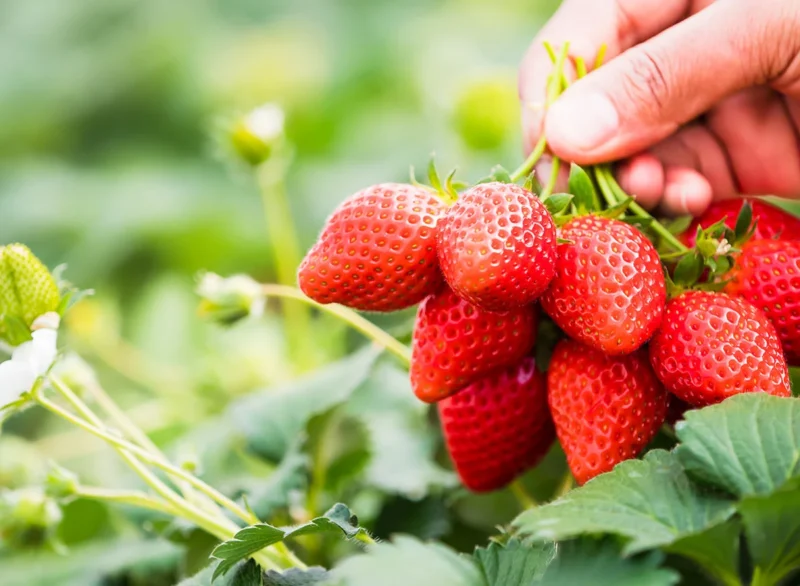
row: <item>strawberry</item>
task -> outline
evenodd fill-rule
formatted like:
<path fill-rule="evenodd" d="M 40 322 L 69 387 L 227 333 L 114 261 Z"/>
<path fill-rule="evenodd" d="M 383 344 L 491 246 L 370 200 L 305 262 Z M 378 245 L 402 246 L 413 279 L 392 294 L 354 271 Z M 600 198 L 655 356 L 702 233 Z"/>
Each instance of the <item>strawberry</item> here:
<path fill-rule="evenodd" d="M 515 184 L 493 182 L 478 185 L 464 192 L 441 220 L 438 237 L 438 252 L 443 274 L 450 287 L 467 301 L 490 311 L 503 311 L 529 304 L 538 298 L 550 283 L 555 271 L 556 231 L 552 217 L 544 205 L 534 194 Z"/>
<path fill-rule="evenodd" d="M 307 296 L 320 303 L 339 303 L 356 309 L 368 311 L 393 311 L 415 305 L 437 289 L 442 281 L 436 254 L 437 225 L 446 206 L 435 194 L 421 187 L 401 184 L 383 184 L 370 187 L 349 197 L 329 217 L 318 240 L 301 263 L 298 275 L 299 286 Z"/>
<path fill-rule="evenodd" d="M 635 457 L 654 437 L 665 420 L 667 409 L 668 395 L 652 371 L 645 349 L 623 356 L 609 356 L 601 351 L 566 338 L 556 346 L 548 372 L 548 400 L 557 433 L 573 475 L 579 484 L 610 470 L 621 461 Z"/>
<path fill-rule="evenodd" d="M 515 364 L 530 351 L 535 342 L 536 322 L 536 310 L 529 306 L 503 313 L 488 312 L 472 305 L 458 296 L 446 286 L 441 291 L 427 298 L 419 307 L 413 337 L 412 358 L 410 372 L 411 384 L 417 397 L 426 402 L 436 402 L 458 391 L 470 383 L 493 370 Z"/>
<path fill-rule="evenodd" d="M 745 299 L 763 311 L 775 327 L 789 365 L 800 365 L 800 240 L 753 240 L 744 246 L 733 269 L 727 276 L 730 280 L 726 286 L 725 292 Z"/>
<path fill-rule="evenodd" d="M 752 239 L 787 239 L 796 238 L 800 230 L 800 219 L 778 207 L 758 198 L 746 198 L 752 208 L 752 214 L 753 220 L 758 222 Z M 681 240 L 690 247 L 694 246 L 698 226 L 706 228 L 723 219 L 729 228 L 734 229 L 740 211 L 745 199 L 739 198 L 718 201 L 712 204 L 703 215 L 695 219 L 685 233 L 681 236 Z"/>
<path fill-rule="evenodd" d="M 541 300 L 542 308 L 565 333 L 579 341 L 613 356 L 635 351 L 651 337 L 660 323 L 666 296 L 665 281 L 659 256 L 652 244 L 642 233 L 632 226 L 617 220 L 594 216 L 582 216 L 567 223 L 561 230 L 561 237 L 570 242 L 559 244 L 555 278 Z"/>
<path fill-rule="evenodd" d="M 788 369 L 776 331 L 763 312 L 744 299 L 732 297 L 723 293 L 699 291 L 690 291 L 673 298 L 666 306 L 661 327 L 650 343 L 650 359 L 656 374 L 668 391 L 689 404 L 698 407 L 717 403 L 733 395 L 746 392 L 764 392 L 778 396 L 791 396 Z"/>
<path fill-rule="evenodd" d="M 451 458 L 464 485 L 474 492 L 487 492 L 502 488 L 523 472 L 537 464 L 547 453 L 555 438 L 555 434 L 548 408 L 545 376 L 537 370 L 533 357 L 525 357 L 518 364 L 480 378 L 456 394 L 438 403 L 438 409 L 447 446 Z"/>

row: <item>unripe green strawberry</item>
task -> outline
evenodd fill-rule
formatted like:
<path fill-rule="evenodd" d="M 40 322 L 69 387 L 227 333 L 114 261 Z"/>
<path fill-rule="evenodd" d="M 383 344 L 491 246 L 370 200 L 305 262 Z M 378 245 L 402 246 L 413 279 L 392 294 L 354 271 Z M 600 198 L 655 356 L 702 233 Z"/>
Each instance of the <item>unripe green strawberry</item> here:
<path fill-rule="evenodd" d="M 43 314 L 57 310 L 60 302 L 58 286 L 50 272 L 34 254 L 23 244 L 10 244 L 0 248 L 0 337 L 15 346 L 29 339 L 29 329 L 34 320 Z"/>

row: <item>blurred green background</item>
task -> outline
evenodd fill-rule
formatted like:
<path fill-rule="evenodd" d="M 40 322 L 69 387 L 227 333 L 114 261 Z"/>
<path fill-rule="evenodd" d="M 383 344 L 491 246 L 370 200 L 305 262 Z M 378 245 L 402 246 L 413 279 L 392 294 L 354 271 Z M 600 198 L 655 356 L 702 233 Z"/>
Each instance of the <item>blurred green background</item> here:
<path fill-rule="evenodd" d="M 406 0 L 171 0 L 4 0 L 0 10 L 0 241 L 25 243 L 51 267 L 67 262 L 67 277 L 78 286 L 97 290 L 70 314 L 67 343 L 95 367 L 108 390 L 159 443 L 189 452 L 219 449 L 204 461 L 208 479 L 230 490 L 262 488 L 282 455 L 256 450 L 261 460 L 233 441 L 219 414 L 242 411 L 242 396 L 258 397 L 297 375 L 288 359 L 279 313 L 225 331 L 198 318 L 195 275 L 203 268 L 223 275 L 245 272 L 266 283 L 276 278 L 258 187 L 248 173 L 226 160 L 215 138 L 223 122 L 265 102 L 278 102 L 287 112 L 287 135 L 297 154 L 286 183 L 303 250 L 311 244 L 329 211 L 349 194 L 372 183 L 407 179 L 409 164 L 423 169 L 434 150 L 441 169 L 459 166 L 461 177 L 475 180 L 499 162 L 513 168 L 522 159 L 516 95 L 516 68 L 533 35 L 556 6 L 557 0 Z M 59 538 L 73 548 L 73 557 L 0 549 L 0 581 L 6 586 L 44 584 L 168 584 L 203 565 L 210 541 L 194 533 L 182 531 L 180 555 L 164 540 L 151 538 L 152 518 L 79 500 L 68 507 Z M 449 536 L 464 550 L 481 541 L 516 512 L 516 503 L 505 494 L 478 499 L 424 496 L 431 487 L 452 485 L 452 477 L 431 460 L 431 446 L 439 442 L 430 425 L 416 434 L 413 426 L 425 425 L 425 412 L 412 402 L 400 401 L 412 421 L 400 430 L 422 438 L 420 455 L 391 456 L 411 472 L 392 481 L 390 472 L 365 471 L 364 490 L 355 492 L 325 485 L 332 497 L 349 496 L 356 511 L 386 535 L 397 529 L 425 536 Z M 44 460 L 52 457 L 97 484 L 125 487 L 134 480 L 101 445 L 33 410 L 9 422 L 0 438 L 0 485 L 15 487 L 41 480 Z M 330 359 L 346 354 L 360 341 L 332 322 L 314 332 Z M 324 392 L 357 377 L 350 366 L 345 377 L 323 373 L 313 388 Z M 316 419 L 330 415 L 309 410 L 301 426 L 315 442 Z M 407 392 L 394 370 L 377 386 Z M 545 475 L 545 493 L 559 479 L 561 462 L 556 456 L 555 470 Z M 407 334 L 408 314 L 383 322 Z M 383 437 L 383 449 L 406 438 Z M 285 510 L 290 490 L 278 489 Z M 343 450 L 345 463 L 359 458 Z M 390 400 L 382 409 L 398 410 Z"/>

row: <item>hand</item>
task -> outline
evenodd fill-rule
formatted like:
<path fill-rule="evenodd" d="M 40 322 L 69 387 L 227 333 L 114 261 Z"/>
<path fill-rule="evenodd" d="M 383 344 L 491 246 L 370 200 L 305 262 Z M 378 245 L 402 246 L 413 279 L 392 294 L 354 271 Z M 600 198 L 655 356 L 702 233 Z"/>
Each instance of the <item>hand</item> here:
<path fill-rule="evenodd" d="M 529 150 L 543 130 L 553 153 L 567 160 L 585 164 L 624 159 L 618 170 L 621 185 L 647 208 L 659 207 L 668 214 L 701 213 L 713 199 L 742 194 L 769 194 L 800 198 L 800 0 L 566 0 L 533 42 L 522 64 L 519 83 L 525 138 Z M 581 56 L 590 67 L 603 43 L 607 46 L 607 64 L 571 85 L 545 113 L 543 109 L 546 79 L 553 67 L 542 45 L 547 40 L 557 47 L 568 41 L 570 56 Z"/>

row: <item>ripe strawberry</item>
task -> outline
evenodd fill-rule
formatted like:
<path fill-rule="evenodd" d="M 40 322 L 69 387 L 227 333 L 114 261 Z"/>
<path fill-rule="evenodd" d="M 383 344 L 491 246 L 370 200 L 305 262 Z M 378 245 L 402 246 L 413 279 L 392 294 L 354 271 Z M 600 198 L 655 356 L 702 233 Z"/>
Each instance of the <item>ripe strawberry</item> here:
<path fill-rule="evenodd" d="M 456 394 L 439 402 L 438 409 L 449 453 L 463 484 L 473 492 L 487 492 L 502 488 L 523 472 L 537 464 L 546 454 L 555 439 L 555 433 L 548 408 L 545 376 L 537 371 L 533 357 L 525 357 L 517 364 L 479 379 Z"/>
<path fill-rule="evenodd" d="M 535 309 L 529 306 L 504 313 L 488 312 L 470 304 L 458 296 L 448 288 L 444 287 L 439 292 L 427 298 L 419 307 L 413 337 L 412 359 L 410 373 L 412 387 L 417 397 L 424 401 L 432 403 L 451 395 L 491 371 L 517 363 L 535 345 L 536 315 Z"/>
<path fill-rule="evenodd" d="M 745 245 L 733 269 L 727 276 L 730 280 L 725 289 L 728 294 L 744 298 L 763 311 L 775 327 L 789 365 L 800 365 L 800 240 L 753 240 Z"/>
<path fill-rule="evenodd" d="M 556 346 L 548 372 L 548 400 L 557 433 L 573 475 L 579 484 L 610 470 L 621 461 L 635 457 L 654 437 L 665 420 L 667 409 L 668 395 L 652 371 L 645 349 L 623 356 L 609 356 L 601 351 L 572 340 L 564 339 Z"/>
<path fill-rule="evenodd" d="M 745 198 L 751 204 L 753 220 L 758 222 L 752 239 L 787 239 L 796 238 L 800 231 L 800 219 L 783 210 L 761 199 L 755 198 Z M 740 211 L 745 199 L 739 198 L 719 201 L 712 204 L 703 215 L 695 219 L 685 233 L 681 236 L 681 240 L 690 247 L 694 246 L 698 226 L 706 228 L 724 218 L 727 226 L 734 229 Z"/>
<path fill-rule="evenodd" d="M 463 193 L 441 220 L 438 238 L 438 252 L 444 278 L 455 292 L 475 305 L 491 311 L 503 311 L 529 304 L 538 298 L 550 283 L 555 271 L 556 231 L 552 217 L 542 202 L 532 193 L 516 184 L 494 183 L 479 184 Z"/>
<path fill-rule="evenodd" d="M 421 187 L 399 184 L 382 184 L 370 187 L 349 197 L 329 217 L 317 242 L 307 254 L 299 268 L 298 279 L 300 287 L 307 296 L 322 304 L 339 303 L 357 309 L 369 311 L 394 311 L 414 305 L 436 290 L 442 281 L 436 254 L 437 224 L 446 206 L 435 194 Z"/>
<path fill-rule="evenodd" d="M 761 311 L 747 301 L 721 293 L 697 291 L 689 291 L 674 298 L 667 304 L 661 327 L 650 343 L 650 359 L 657 376 L 668 390 L 689 404 L 699 407 L 719 402 L 733 395 L 748 392 L 764 392 L 778 396 L 791 396 L 788 369 L 775 328 Z"/>
<path fill-rule="evenodd" d="M 637 229 L 621 221 L 594 216 L 583 216 L 569 222 L 562 228 L 561 237 L 571 242 L 559 244 L 555 278 L 541 300 L 542 307 L 558 326 L 574 339 L 613 356 L 632 352 L 644 344 L 653 334 L 660 323 L 666 296 L 665 281 L 659 256 L 650 241 Z"/>

